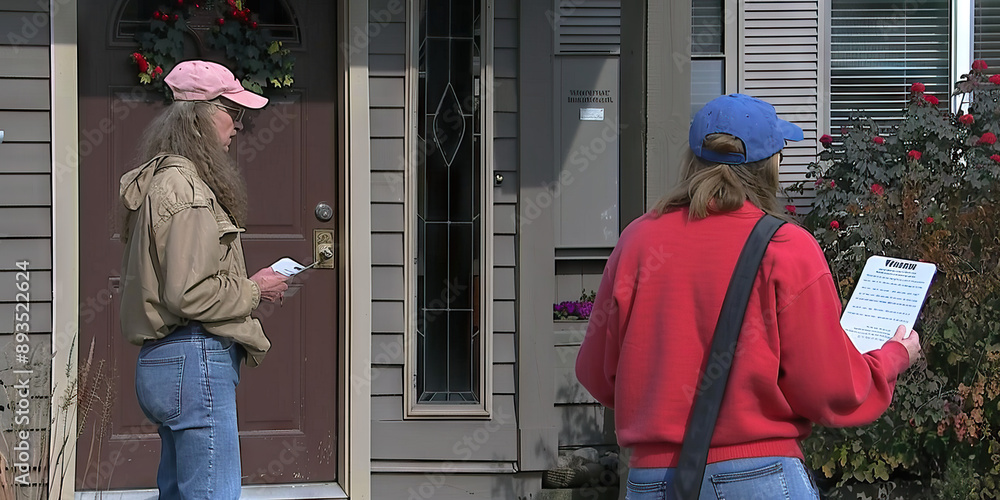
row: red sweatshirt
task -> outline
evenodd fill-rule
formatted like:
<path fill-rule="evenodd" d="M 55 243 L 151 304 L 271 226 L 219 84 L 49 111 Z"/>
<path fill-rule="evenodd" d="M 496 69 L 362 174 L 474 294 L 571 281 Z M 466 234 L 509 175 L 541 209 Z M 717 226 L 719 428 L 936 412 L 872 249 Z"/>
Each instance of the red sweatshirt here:
<path fill-rule="evenodd" d="M 606 266 L 584 342 L 575 363 L 578 379 L 600 403 L 614 409 L 619 445 L 632 448 L 632 467 L 675 467 L 699 378 L 738 254 L 762 211 L 747 202 L 740 210 L 689 222 L 686 208 L 657 217 L 647 214 L 626 227 Z M 907 349 L 899 342 L 888 342 L 882 349 L 861 355 L 840 326 L 841 303 L 821 248 L 808 232 L 792 223 L 781 226 L 769 245 L 755 279 L 709 455 L 709 462 L 761 456 L 803 457 L 797 442 L 809 434 L 812 421 L 825 426 L 853 426 L 869 423 L 881 415 L 890 404 L 897 375 L 908 367 Z"/>

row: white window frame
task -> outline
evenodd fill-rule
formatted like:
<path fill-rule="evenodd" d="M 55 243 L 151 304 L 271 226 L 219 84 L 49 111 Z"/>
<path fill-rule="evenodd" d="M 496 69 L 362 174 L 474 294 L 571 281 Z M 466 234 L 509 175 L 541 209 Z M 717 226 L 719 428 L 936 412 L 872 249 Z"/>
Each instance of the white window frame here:
<path fill-rule="evenodd" d="M 494 119 L 493 67 L 494 35 L 494 13 L 493 0 L 480 0 L 482 4 L 481 14 L 480 113 L 481 138 L 480 159 L 483 171 L 481 178 L 481 257 L 479 266 L 480 280 L 480 345 L 479 368 L 481 375 L 479 383 L 480 401 L 476 404 L 421 403 L 417 391 L 417 268 L 417 192 L 418 116 L 418 90 L 419 2 L 407 2 L 406 97 L 405 107 L 408 124 L 404 137 L 406 148 L 406 158 L 404 211 L 406 220 L 404 239 L 406 291 L 404 302 L 406 329 L 404 340 L 406 355 L 404 371 L 404 419 L 491 419 L 493 405 L 493 239 Z"/>
<path fill-rule="evenodd" d="M 721 54 L 696 54 L 691 51 L 691 60 L 721 60 L 723 64 L 724 77 L 723 82 L 723 95 L 739 92 L 739 38 L 741 34 L 740 27 L 742 26 L 743 12 L 742 2 L 735 0 L 723 0 L 722 13 L 723 45 Z M 691 43 L 693 49 L 693 37 Z"/>

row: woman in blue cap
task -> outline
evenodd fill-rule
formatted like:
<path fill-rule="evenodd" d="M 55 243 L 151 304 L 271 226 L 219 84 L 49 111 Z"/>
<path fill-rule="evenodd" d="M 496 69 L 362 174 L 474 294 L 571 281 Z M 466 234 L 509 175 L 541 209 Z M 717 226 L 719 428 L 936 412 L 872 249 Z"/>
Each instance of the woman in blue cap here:
<path fill-rule="evenodd" d="M 626 499 L 673 498 L 676 467 L 702 374 L 706 370 L 713 334 L 736 261 L 754 225 L 765 213 L 783 218 L 777 203 L 779 159 L 786 140 L 803 140 L 800 127 L 778 118 L 772 105 L 741 93 L 713 99 L 695 115 L 689 134 L 690 146 L 680 184 L 624 231 L 606 266 L 586 335 L 575 366 L 579 380 L 599 402 L 615 410 L 618 444 L 632 449 Z M 816 487 L 804 466 L 799 441 L 808 435 L 814 422 L 831 427 L 867 424 L 880 416 L 889 406 L 897 376 L 916 360 L 920 351 L 918 335 L 902 326 L 882 348 L 862 355 L 840 326 L 841 301 L 823 253 L 812 235 L 794 223 L 781 226 L 767 247 L 754 281 L 709 451 L 700 499 L 818 498 Z"/>

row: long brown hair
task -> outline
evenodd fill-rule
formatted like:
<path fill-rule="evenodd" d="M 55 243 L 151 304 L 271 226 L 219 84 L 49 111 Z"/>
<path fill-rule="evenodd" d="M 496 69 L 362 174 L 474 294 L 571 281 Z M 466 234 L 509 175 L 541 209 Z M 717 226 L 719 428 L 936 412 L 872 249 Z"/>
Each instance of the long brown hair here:
<path fill-rule="evenodd" d="M 247 209 L 247 191 L 245 179 L 238 170 L 236 164 L 225 150 L 220 140 L 212 118 L 217 109 L 207 102 L 175 101 L 156 117 L 147 127 L 139 143 L 138 155 L 144 161 L 164 153 L 184 156 L 193 162 L 201 179 L 210 187 L 220 203 L 234 218 L 239 226 L 246 225 Z"/>
<path fill-rule="evenodd" d="M 656 203 L 651 212 L 657 215 L 684 207 L 689 207 L 689 216 L 693 219 L 705 218 L 710 213 L 722 213 L 740 209 L 746 199 L 765 212 L 785 220 L 790 219 L 777 209 L 777 192 L 779 188 L 779 152 L 760 161 L 734 165 L 705 162 L 697 157 L 688 149 L 680 183 Z M 704 139 L 703 148 L 723 153 L 744 153 L 744 147 L 740 140 L 728 134 L 711 134 Z"/>

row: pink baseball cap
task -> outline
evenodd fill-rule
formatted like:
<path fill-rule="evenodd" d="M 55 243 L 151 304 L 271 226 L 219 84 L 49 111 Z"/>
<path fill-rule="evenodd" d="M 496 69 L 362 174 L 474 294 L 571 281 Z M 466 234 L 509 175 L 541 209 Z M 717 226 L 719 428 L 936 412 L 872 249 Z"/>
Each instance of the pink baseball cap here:
<path fill-rule="evenodd" d="M 242 106 L 252 109 L 259 109 L 268 103 L 268 99 L 245 89 L 235 77 L 232 72 L 220 64 L 199 60 L 189 60 L 178 63 L 163 80 L 172 89 L 174 100 L 189 101 L 207 101 L 222 96 Z"/>

